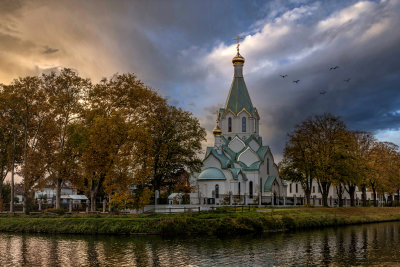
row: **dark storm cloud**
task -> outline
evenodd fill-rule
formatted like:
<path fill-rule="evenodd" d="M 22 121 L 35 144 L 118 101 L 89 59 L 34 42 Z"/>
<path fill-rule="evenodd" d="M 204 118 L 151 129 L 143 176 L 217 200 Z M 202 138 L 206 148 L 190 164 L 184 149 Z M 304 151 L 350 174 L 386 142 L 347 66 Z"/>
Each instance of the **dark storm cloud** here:
<path fill-rule="evenodd" d="M 45 46 L 43 52 L 41 53 L 46 54 L 51 54 L 55 53 L 59 51 L 59 49 L 48 47 L 50 46 Z"/>
<path fill-rule="evenodd" d="M 245 79 L 254 104 L 262 117 L 261 134 L 277 155 L 281 154 L 288 130 L 310 115 L 328 112 L 341 116 L 351 128 L 371 131 L 394 130 L 399 129 L 399 120 L 400 48 L 400 3 L 396 1 L 263 1 L 225 1 L 97 1 L 0 1 L 0 56 L 0 83 L 16 77 L 66 67 L 77 69 L 83 76 L 88 76 L 96 80 L 114 73 L 133 72 L 148 85 L 153 87 L 169 98 L 169 102 L 189 110 L 199 117 L 202 125 L 210 132 L 215 125 L 215 110 L 225 103 L 233 73 L 231 59 L 236 52 L 232 38 L 241 33 L 245 38 L 241 46 L 241 53 L 246 58 Z M 339 69 L 330 71 L 329 67 L 339 65 Z M 284 80 L 278 74 L 289 74 Z M 298 84 L 292 83 L 296 79 L 301 79 Z M 321 90 L 327 91 L 324 95 L 319 94 Z M 351 78 L 350 82 L 343 82 L 346 78 Z M 211 143 L 212 135 L 207 139 Z"/>
<path fill-rule="evenodd" d="M 266 142 L 270 144 L 276 154 L 280 154 L 286 140 L 286 134 L 297 124 L 309 116 L 326 112 L 341 116 L 350 128 L 377 132 L 384 129 L 399 130 L 400 126 L 399 116 L 400 104 L 400 46 L 400 31 L 397 25 L 400 25 L 400 4 L 395 1 L 383 1 L 381 2 L 360 2 L 338 9 L 327 17 L 319 17 L 321 6 L 318 2 L 305 5 L 287 11 L 279 16 L 260 25 L 258 32 L 248 35 L 243 44 L 243 54 L 246 59 L 247 74 L 245 78 L 254 103 L 258 107 L 262 120 L 261 132 Z M 212 56 L 217 57 L 231 47 L 224 47 L 215 50 Z M 281 78 L 279 74 L 289 74 L 285 79 Z M 340 66 L 335 70 L 330 70 L 330 66 Z M 298 84 L 291 82 L 300 79 Z M 348 82 L 344 82 L 348 78 L 352 79 Z M 319 93 L 326 90 L 324 95 Z"/>

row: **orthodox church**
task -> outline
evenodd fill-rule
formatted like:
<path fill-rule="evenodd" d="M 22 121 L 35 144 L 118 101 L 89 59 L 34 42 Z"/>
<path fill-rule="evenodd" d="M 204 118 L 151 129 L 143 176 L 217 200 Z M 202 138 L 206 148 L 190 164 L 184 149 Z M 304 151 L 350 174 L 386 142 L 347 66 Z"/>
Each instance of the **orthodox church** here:
<path fill-rule="evenodd" d="M 259 125 L 260 117 L 256 109 L 253 105 L 243 77 L 243 70 L 245 59 L 240 55 L 238 42 L 236 55 L 232 60 L 234 71 L 233 79 L 225 105 L 217 111 L 216 125 L 213 131 L 214 139 L 214 146 L 207 148 L 201 172 L 195 175 L 200 204 L 261 204 L 263 197 L 275 202 L 282 197 L 286 197 L 287 183 L 279 178 L 278 169 L 269 146 L 263 145 L 262 138 L 259 134 Z"/>

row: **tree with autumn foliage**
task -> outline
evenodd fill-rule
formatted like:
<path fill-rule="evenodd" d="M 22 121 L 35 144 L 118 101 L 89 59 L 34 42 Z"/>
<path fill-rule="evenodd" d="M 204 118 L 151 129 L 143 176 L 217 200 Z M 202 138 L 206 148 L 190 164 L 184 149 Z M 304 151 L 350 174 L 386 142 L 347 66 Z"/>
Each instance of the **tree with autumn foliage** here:
<path fill-rule="evenodd" d="M 50 106 L 48 96 L 44 89 L 43 80 L 38 77 L 26 77 L 15 80 L 9 85 L 3 87 L 4 92 L 8 95 L 13 111 L 19 111 L 14 113 L 15 128 L 21 136 L 21 144 L 22 152 L 19 173 L 23 180 L 23 197 L 24 211 L 27 212 L 28 202 L 32 200 L 33 196 L 33 189 L 43 186 L 45 176 L 46 176 L 48 167 L 52 162 L 54 158 L 52 153 L 54 150 L 55 126 L 55 122 L 50 111 Z"/>
<path fill-rule="evenodd" d="M 373 194 L 374 206 L 378 205 L 377 199 L 377 195 L 380 194 L 382 195 L 386 192 L 393 195 L 399 188 L 399 183 L 397 175 L 398 170 L 399 166 L 397 164 L 398 150 L 398 146 L 392 143 L 388 142 L 374 142 L 368 154 L 368 160 L 369 170 L 367 178 L 368 187 L 372 190 Z"/>
<path fill-rule="evenodd" d="M 148 124 L 153 146 L 151 153 L 154 157 L 152 169 L 152 185 L 155 190 L 165 190 L 170 192 L 174 189 L 178 182 L 178 178 L 184 171 L 195 172 L 200 170 L 202 162 L 198 156 L 202 150 L 201 142 L 205 140 L 206 133 L 204 129 L 200 126 L 199 122 L 191 113 L 175 107 L 167 105 L 164 105 L 157 108 L 155 114 L 149 118 Z"/>
<path fill-rule="evenodd" d="M 344 162 L 342 159 L 348 156 L 345 149 L 346 129 L 346 125 L 338 118 L 330 114 L 322 114 L 307 119 L 300 124 L 296 126 L 294 131 L 289 134 L 289 139 L 284 151 L 284 158 L 280 167 L 280 172 L 283 178 L 296 182 L 298 182 L 302 185 L 306 195 L 307 203 L 310 203 L 310 197 L 313 179 L 317 180 L 322 196 L 323 205 L 328 206 L 327 200 L 330 188 L 343 174 L 339 172 L 344 170 L 345 166 L 341 166 Z M 338 184 L 341 184 L 339 180 Z"/>
<path fill-rule="evenodd" d="M 315 165 L 312 148 L 313 141 L 310 137 L 311 121 L 307 120 L 295 126 L 294 130 L 288 134 L 289 139 L 284 149 L 283 156 L 283 160 L 279 163 L 280 177 L 286 180 L 300 183 L 305 193 L 306 204 L 311 204 L 311 193 L 313 180 L 315 179 L 314 172 L 315 174 Z"/>
<path fill-rule="evenodd" d="M 70 69 L 64 69 L 59 74 L 53 73 L 42 77 L 44 89 L 49 100 L 49 111 L 52 115 L 54 122 L 56 138 L 55 141 L 55 150 L 52 152 L 53 156 L 52 164 L 48 168 L 49 173 L 48 180 L 55 185 L 56 191 L 56 209 L 60 208 L 61 198 L 61 189 L 63 182 L 71 179 L 74 174 L 74 157 L 70 154 L 71 150 L 66 147 L 68 137 L 67 130 L 70 124 L 81 118 L 84 104 L 85 93 L 90 87 L 90 80 L 79 77 L 75 72 Z"/>
<path fill-rule="evenodd" d="M 58 73 L 17 79 L 7 86 L 3 86 L 0 97 L 0 140 L 4 150 L 0 163 L 4 165 L 3 178 L 10 170 L 18 169 L 18 174 L 22 177 L 24 188 L 24 211 L 35 190 L 49 185 L 56 187 L 56 208 L 60 208 L 61 185 L 66 181 L 70 181 L 75 187 L 86 192 L 90 198 L 92 211 L 96 210 L 96 200 L 99 192 L 104 192 L 114 204 L 125 198 L 130 207 L 140 209 L 148 202 L 155 189 L 171 190 L 179 181 L 178 177 L 184 172 L 198 171 L 202 162 L 198 157 L 206 133 L 192 114 L 169 105 L 166 100 L 152 89 L 146 86 L 132 74 L 115 75 L 109 79 L 105 79 L 94 85 L 87 79 L 83 79 L 70 69 L 63 69 Z"/>

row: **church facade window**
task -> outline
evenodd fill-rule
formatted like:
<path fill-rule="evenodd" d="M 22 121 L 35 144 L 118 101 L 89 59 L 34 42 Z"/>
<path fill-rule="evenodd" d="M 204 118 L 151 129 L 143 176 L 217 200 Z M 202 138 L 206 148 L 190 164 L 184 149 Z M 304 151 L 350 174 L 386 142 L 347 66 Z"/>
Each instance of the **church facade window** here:
<path fill-rule="evenodd" d="M 296 193 L 298 193 L 298 184 L 296 184 Z"/>
<path fill-rule="evenodd" d="M 228 132 L 232 132 L 232 119 L 230 116 L 228 119 Z"/>
<path fill-rule="evenodd" d="M 246 132 L 246 119 L 244 116 L 242 119 L 242 132 Z"/>
<path fill-rule="evenodd" d="M 219 198 L 219 186 L 217 183 L 215 186 L 215 198 Z"/>
<path fill-rule="evenodd" d="M 270 166 L 269 158 L 267 158 L 267 175 L 271 174 L 270 173 L 270 167 L 269 164 Z"/>
<path fill-rule="evenodd" d="M 241 186 L 239 181 L 238 186 L 238 195 L 242 194 L 241 193 Z"/>
<path fill-rule="evenodd" d="M 253 196 L 253 183 L 251 180 L 249 183 L 249 198 L 251 198 L 252 200 Z"/>
<path fill-rule="evenodd" d="M 290 193 L 292 193 L 292 184 L 291 182 L 289 189 L 290 189 Z"/>

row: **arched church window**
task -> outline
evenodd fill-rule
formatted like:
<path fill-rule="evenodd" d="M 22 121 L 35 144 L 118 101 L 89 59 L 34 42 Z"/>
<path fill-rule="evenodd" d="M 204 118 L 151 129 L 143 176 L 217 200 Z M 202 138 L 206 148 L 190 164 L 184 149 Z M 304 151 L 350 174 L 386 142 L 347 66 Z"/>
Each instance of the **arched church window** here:
<path fill-rule="evenodd" d="M 267 175 L 271 174 L 270 173 L 270 167 L 269 164 L 270 166 L 269 162 L 269 158 L 267 158 Z"/>
<path fill-rule="evenodd" d="M 219 186 L 217 183 L 215 186 L 215 198 L 219 198 Z"/>
<path fill-rule="evenodd" d="M 243 117 L 242 120 L 242 132 L 246 132 L 246 117 Z"/>
<path fill-rule="evenodd" d="M 230 116 L 228 119 L 228 132 L 232 132 L 232 119 Z"/>
<path fill-rule="evenodd" d="M 241 190 L 240 181 L 238 184 L 238 195 L 242 194 L 241 193 Z"/>
<path fill-rule="evenodd" d="M 253 198 L 253 183 L 251 180 L 249 183 L 249 198 Z"/>

